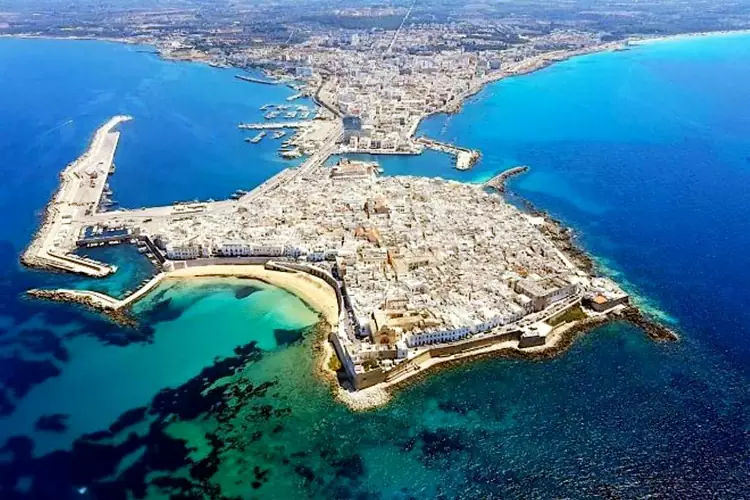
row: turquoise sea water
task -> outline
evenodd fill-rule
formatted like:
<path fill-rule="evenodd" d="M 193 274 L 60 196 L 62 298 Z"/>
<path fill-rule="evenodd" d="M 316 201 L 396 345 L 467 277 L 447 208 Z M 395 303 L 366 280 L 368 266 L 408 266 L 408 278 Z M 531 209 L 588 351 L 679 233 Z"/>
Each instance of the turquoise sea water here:
<path fill-rule="evenodd" d="M 8 183 L 0 188 L 2 274 L 0 312 L 0 442 L 0 498 L 644 498 L 747 498 L 750 472 L 750 350 L 746 250 L 750 241 L 746 195 L 750 172 L 750 118 L 742 111 L 750 105 L 750 37 L 732 36 L 652 44 L 625 52 L 587 56 L 487 87 L 456 116 L 431 118 L 422 125 L 423 133 L 483 150 L 476 169 L 459 174 L 444 155 L 379 159 L 388 174 L 434 175 L 478 182 L 515 163 L 531 165 L 531 171 L 511 182 L 512 191 L 572 225 L 603 266 L 681 330 L 682 342 L 660 346 L 626 325 L 609 325 L 582 339 L 564 356 L 547 362 L 483 361 L 438 374 L 399 394 L 388 407 L 357 415 L 336 404 L 312 372 L 313 314 L 295 298 L 273 288 L 239 280 L 169 284 L 150 295 L 136 310 L 143 326 L 135 331 L 118 328 L 73 307 L 24 300 L 20 292 L 33 285 L 90 286 L 82 280 L 21 270 L 16 259 L 34 228 L 36 215 L 54 189 L 56 172 L 83 149 L 91 132 L 112 113 L 127 112 L 136 118 L 124 127 L 113 184 L 116 198 L 130 206 L 169 202 L 173 199 L 218 197 L 260 181 L 283 166 L 242 141 L 235 122 L 257 118 L 257 105 L 283 98 L 289 91 L 235 81 L 233 73 L 199 65 L 164 62 L 135 48 L 103 43 L 0 40 L 0 108 L 14 110 L 0 115 L 0 171 Z M 101 250 L 125 269 L 96 286 L 113 293 L 134 286 L 151 271 L 124 248 Z"/>

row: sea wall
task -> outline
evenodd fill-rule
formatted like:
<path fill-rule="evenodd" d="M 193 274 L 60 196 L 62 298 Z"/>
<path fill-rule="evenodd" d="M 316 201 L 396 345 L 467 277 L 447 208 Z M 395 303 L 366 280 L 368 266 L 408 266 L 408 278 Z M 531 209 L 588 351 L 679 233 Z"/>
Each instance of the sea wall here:
<path fill-rule="evenodd" d="M 515 330 L 511 332 L 478 338 L 450 344 L 437 345 L 424 350 L 414 357 L 403 362 L 391 369 L 386 371 L 379 367 L 363 373 L 351 373 L 347 372 L 357 390 L 365 389 L 384 382 L 390 382 L 399 378 L 410 372 L 417 372 L 423 369 L 423 366 L 432 360 L 439 360 L 457 355 L 465 355 L 477 350 L 498 344 L 511 341 L 520 342 L 521 330 Z M 336 349 L 337 354 L 343 350 L 340 345 Z"/>

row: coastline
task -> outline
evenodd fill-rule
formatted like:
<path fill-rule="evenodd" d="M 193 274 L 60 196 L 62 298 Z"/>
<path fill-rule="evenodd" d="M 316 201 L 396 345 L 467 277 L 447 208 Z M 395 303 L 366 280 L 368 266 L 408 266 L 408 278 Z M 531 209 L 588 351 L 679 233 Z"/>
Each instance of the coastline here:
<path fill-rule="evenodd" d="M 273 174 L 259 158 L 242 167 L 233 152 L 253 160 L 271 150 L 273 131 L 257 147 L 237 140 L 241 134 L 224 105 L 196 111 L 193 93 L 226 88 L 219 101 L 236 97 L 247 122 L 263 102 L 285 103 L 285 89 L 248 85 L 249 97 L 230 69 L 214 73 L 206 65 L 169 64 L 135 46 L 89 43 L 0 40 L 0 51 L 19 63 L 8 77 L 8 111 L 53 81 L 63 100 L 41 96 L 23 124 L 8 114 L 8 150 L 6 201 L 16 215 L 5 225 L 8 294 L 2 322 L 12 383 L 30 380 L 26 394 L 9 393 L 3 437 L 18 454 L 6 453 L 7 487 L 22 496 L 49 489 L 82 497 L 133 494 L 146 488 L 147 495 L 241 495 L 298 497 L 340 495 L 368 497 L 379 491 L 420 500 L 441 496 L 613 497 L 636 498 L 652 495 L 744 497 L 750 468 L 743 445 L 750 426 L 750 311 L 728 307 L 750 295 L 741 254 L 750 234 L 743 234 L 743 178 L 750 184 L 750 171 L 741 170 L 750 151 L 750 122 L 736 114 L 750 94 L 743 91 L 742 75 L 750 75 L 750 34 L 651 45 L 575 58 L 521 78 L 508 78 L 471 98 L 458 115 L 440 115 L 421 124 L 420 134 L 483 150 L 483 159 L 467 174 L 452 169 L 452 157 L 432 152 L 412 158 L 352 156 L 352 161 L 379 161 L 383 170 L 371 192 L 382 194 L 389 176 L 439 177 L 433 203 L 461 221 L 454 200 L 437 194 L 444 182 L 480 185 L 505 168 L 528 163 L 530 171 L 508 180 L 505 194 L 520 209 L 522 197 L 561 223 L 570 240 L 588 253 L 593 265 L 631 294 L 631 303 L 680 334 L 679 342 L 655 342 L 627 321 L 557 330 L 559 352 L 532 357 L 511 347 L 436 364 L 389 388 L 367 393 L 373 404 L 352 410 L 338 384 L 347 383 L 327 340 L 331 332 L 317 314 L 286 292 L 260 281 L 240 278 L 188 278 L 161 283 L 131 308 L 135 327 L 120 327 L 103 313 L 72 304 L 39 301 L 23 294 L 31 288 L 94 289 L 121 300 L 162 271 L 150 264 L 146 241 L 79 249 L 75 253 L 118 266 L 117 273 L 101 280 L 25 268 L 17 259 L 31 241 L 67 162 L 82 153 L 95 129 L 120 110 L 135 116 L 123 126 L 111 186 L 112 211 L 215 198 L 249 189 Z M 199 215 L 175 222 L 161 238 L 155 227 L 145 235 L 164 255 L 168 243 L 180 243 L 178 223 L 213 242 L 244 241 L 252 248 L 283 239 L 297 244 L 292 217 L 315 193 L 314 172 L 300 180 L 309 187 L 268 190 L 275 206 L 260 196 L 230 219 Z M 154 68 L 164 77 L 183 75 L 148 89 L 144 116 L 119 100 L 92 103 L 84 78 L 88 67 L 96 87 L 125 93 Z M 480 270 L 467 272 L 478 288 L 496 282 L 488 275 L 504 261 L 492 258 Z M 260 220 L 277 209 L 288 219 L 277 223 L 281 236 L 259 233 L 272 224 Z M 453 302 L 436 306 L 438 315 L 460 306 L 459 287 L 445 285 L 445 293 Z M 503 226 L 480 221 L 464 225 L 469 238 Z M 39 165 L 36 186 L 13 165 Z M 267 257 L 216 257 L 217 262 L 263 262 Z M 158 111 L 171 109 L 186 116 L 185 127 Z M 506 207 L 496 195 L 498 211 L 482 204 L 487 219 Z M 444 218 L 434 215 L 416 229 L 436 227 Z M 392 210 L 412 207 L 387 195 Z M 88 116 L 77 118 L 82 101 L 90 103 Z M 348 286 L 355 281 L 351 274 L 336 273 Z M 36 55 L 50 66 L 27 65 Z M 189 124 L 213 128 L 205 136 Z M 111 80 L 128 66 L 126 80 Z M 311 263 L 328 271 L 333 261 Z M 326 225 L 307 223 L 312 230 L 326 231 Z M 171 90 L 172 105 L 158 98 Z M 353 287 L 351 298 L 368 297 Z M 556 250 L 542 245 L 550 261 Z M 369 219 L 384 226 L 386 215 Z M 202 256 L 189 265 L 213 260 Z"/>
<path fill-rule="evenodd" d="M 354 412 L 374 410 L 387 404 L 397 393 L 445 370 L 480 361 L 494 359 L 506 359 L 530 361 L 541 361 L 553 359 L 566 353 L 578 339 L 605 325 L 621 322 L 633 325 L 643 330 L 651 340 L 659 342 L 669 342 L 679 340 L 675 333 L 646 317 L 643 313 L 632 305 L 620 312 L 612 315 L 589 318 L 559 325 L 553 329 L 546 344 L 537 347 L 519 348 L 517 342 L 511 341 L 493 344 L 483 348 L 444 357 L 431 357 L 426 362 L 416 365 L 415 369 L 389 381 L 356 391 L 338 385 L 333 391 L 335 398 Z"/>
<path fill-rule="evenodd" d="M 642 331 L 651 341 L 663 343 L 680 341 L 679 334 L 663 324 L 655 317 L 633 303 L 620 310 L 557 325 L 551 331 L 545 344 L 540 346 L 520 348 L 515 341 L 502 342 L 444 357 L 430 357 L 425 363 L 417 364 L 414 370 L 406 372 L 392 380 L 357 391 L 338 384 L 333 389 L 334 398 L 353 411 L 368 411 L 386 405 L 400 391 L 438 372 L 458 366 L 487 359 L 511 359 L 537 361 L 552 359 L 565 353 L 571 348 L 577 339 L 604 325 L 620 322 L 630 324 Z M 543 234 L 550 238 L 557 249 L 573 260 L 578 267 L 590 275 L 606 276 L 594 260 L 576 241 L 575 231 L 516 193 L 506 192 L 504 178 L 500 192 L 509 204 L 508 197 L 514 197 L 522 203 L 525 212 L 544 221 L 540 228 Z M 319 362 L 329 374 L 334 373 L 325 366 L 327 358 Z M 524 174 L 527 169 L 513 174 Z"/>
<path fill-rule="evenodd" d="M 164 279 L 215 278 L 233 277 L 258 280 L 282 289 L 294 295 L 305 303 L 310 308 L 320 313 L 329 327 L 337 326 L 339 317 L 337 297 L 334 291 L 326 282 L 321 279 L 303 272 L 283 272 L 266 269 L 263 265 L 254 265 L 220 264 L 185 268 L 167 272 Z"/>
<path fill-rule="evenodd" d="M 750 29 L 739 29 L 735 30 L 725 30 L 701 32 L 684 33 L 680 34 L 649 37 L 634 40 L 629 43 L 637 45 L 643 45 L 667 41 L 678 41 L 686 39 L 708 37 L 716 36 L 717 37 L 723 36 L 744 35 L 750 35 Z"/>
<path fill-rule="evenodd" d="M 621 40 L 608 42 L 583 49 L 546 53 L 529 60 L 519 62 L 516 66 L 522 66 L 532 62 L 530 66 L 508 73 L 500 72 L 482 80 L 455 99 L 438 110 L 421 117 L 418 123 L 429 117 L 442 114 L 454 114 L 459 113 L 466 102 L 494 83 L 501 81 L 507 78 L 522 76 L 542 70 L 555 64 L 578 57 L 606 52 L 627 50 L 631 47 L 652 43 L 687 40 L 695 38 L 704 38 L 717 36 L 750 35 L 750 29 L 739 29 L 737 30 L 727 30 L 700 32 L 692 32 L 664 35 L 651 36 L 631 35 Z"/>
<path fill-rule="evenodd" d="M 557 63 L 581 56 L 610 51 L 627 50 L 629 46 L 635 46 L 666 41 L 675 41 L 705 37 L 750 34 L 750 29 L 690 32 L 651 36 L 632 34 L 621 40 L 611 41 L 581 49 L 567 50 L 545 53 L 517 63 L 516 68 L 510 74 L 502 71 L 484 78 L 441 108 L 423 115 L 418 119 L 412 129 L 411 136 L 415 134 L 420 123 L 425 119 L 435 115 L 458 113 L 466 102 L 491 84 L 510 77 L 521 76 L 541 70 Z M 243 70 L 247 69 L 223 62 L 219 63 L 210 59 L 207 54 L 201 53 L 207 57 L 174 57 L 167 53 L 157 40 L 146 41 L 130 38 L 116 38 L 89 36 L 58 36 L 43 34 L 0 34 L 0 38 L 93 41 L 99 41 L 154 48 L 153 53 L 165 61 L 201 63 L 219 69 L 230 69 Z M 319 99 L 317 89 L 309 89 L 316 100 L 326 108 L 330 108 L 328 104 Z M 274 85 L 285 85 L 285 82 L 269 82 Z"/>
<path fill-rule="evenodd" d="M 335 293 L 331 287 L 321 279 L 302 272 L 284 272 L 265 269 L 263 265 L 218 264 L 192 267 L 159 273 L 142 287 L 130 295 L 119 300 L 102 293 L 83 290 L 60 289 L 48 290 L 33 289 L 27 292 L 27 296 L 54 301 L 76 303 L 93 310 L 103 313 L 115 322 L 128 326 L 135 326 L 136 322 L 129 313 L 131 307 L 165 280 L 179 280 L 195 278 L 227 278 L 232 277 L 257 280 L 282 289 L 294 295 L 312 309 L 321 314 L 322 318 L 331 328 L 338 324 L 338 304 Z"/>
<path fill-rule="evenodd" d="M 544 222 L 540 227 L 541 231 L 552 240 L 555 247 L 572 260 L 582 270 L 591 275 L 606 276 L 614 280 L 615 278 L 603 270 L 591 256 L 577 241 L 578 234 L 571 228 L 545 211 L 533 205 L 530 201 L 511 191 L 504 190 L 503 194 L 506 200 L 512 199 L 517 200 L 522 204 L 524 211 L 532 216 L 542 218 Z M 651 314 L 636 304 L 632 304 L 623 312 L 623 316 L 626 321 L 642 329 L 653 341 L 677 341 L 680 337 L 676 331 L 664 325 L 655 315 Z M 628 291 L 629 295 L 636 296 Z"/>
<path fill-rule="evenodd" d="M 521 349 L 505 343 L 443 359 L 434 358 L 430 364 L 419 368 L 418 372 L 408 374 L 380 387 L 376 386 L 359 392 L 362 397 L 350 398 L 348 392 L 339 386 L 336 397 L 353 409 L 363 410 L 387 403 L 393 393 L 426 376 L 434 369 L 447 368 L 458 364 L 491 357 L 526 359 L 548 359 L 566 351 L 580 335 L 617 318 L 610 320 L 595 320 L 566 325 L 554 330 L 548 344 L 543 346 Z M 328 325 L 332 326 L 337 323 L 338 315 L 334 313 L 325 292 L 317 285 L 310 286 L 309 280 L 317 280 L 311 276 L 266 270 L 261 266 L 223 265 L 192 267 L 164 273 L 160 279 L 174 279 L 235 277 L 257 279 L 286 290 L 295 295 L 313 309 L 320 312 Z M 587 270 L 597 270 L 594 261 L 573 240 L 574 232 L 552 217 L 523 200 L 531 212 L 544 218 L 544 233 L 551 237 L 559 249 Z M 49 299 L 73 301 L 101 311 L 125 325 L 133 319 L 127 319 L 127 309 L 136 299 L 115 307 L 109 307 L 95 297 L 78 291 L 31 291 L 30 295 Z M 508 76 L 518 76 L 539 70 L 572 57 L 612 49 L 608 46 L 599 46 L 582 54 L 571 54 L 561 59 L 544 60 L 524 72 L 501 76 L 481 83 L 472 94 L 466 95 L 460 100 L 461 104 L 489 84 Z M 326 366 L 332 351 L 328 342 L 323 340 L 322 370 L 328 380 L 333 373 Z M 635 310 L 634 316 L 623 320 L 643 325 L 652 324 L 642 312 Z M 658 333 L 651 334 L 646 330 L 649 337 L 661 339 Z M 706 36 L 697 34 L 688 34 L 681 37 Z M 318 280 L 331 292 L 330 288 L 322 280 Z M 85 40 L 99 40 L 95 38 L 75 38 Z M 301 281 L 291 276 L 302 276 Z M 367 399 L 366 404 L 361 403 L 363 398 Z M 162 58 L 170 60 L 160 52 Z M 134 44 L 138 42 L 125 41 Z"/>

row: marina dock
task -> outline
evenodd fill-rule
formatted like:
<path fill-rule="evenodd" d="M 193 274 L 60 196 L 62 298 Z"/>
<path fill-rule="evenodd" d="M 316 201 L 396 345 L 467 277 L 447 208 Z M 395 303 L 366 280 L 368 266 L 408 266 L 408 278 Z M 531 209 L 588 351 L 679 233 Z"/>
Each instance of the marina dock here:
<path fill-rule="evenodd" d="M 480 156 L 478 151 L 465 148 L 423 137 L 415 140 L 425 147 L 452 155 L 456 158 L 455 168 L 462 171 L 470 169 L 479 158 Z"/>
<path fill-rule="evenodd" d="M 267 135 L 267 131 L 263 130 L 253 138 L 246 138 L 245 141 L 251 143 L 255 144 L 259 142 Z"/>

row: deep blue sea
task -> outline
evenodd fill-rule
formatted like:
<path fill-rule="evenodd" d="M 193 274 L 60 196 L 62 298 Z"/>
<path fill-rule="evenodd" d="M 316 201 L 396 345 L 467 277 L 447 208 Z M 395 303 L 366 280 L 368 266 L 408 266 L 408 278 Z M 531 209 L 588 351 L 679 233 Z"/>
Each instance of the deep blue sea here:
<path fill-rule="evenodd" d="M 528 200 L 574 228 L 582 245 L 646 307 L 681 332 L 678 344 L 655 344 L 633 327 L 615 324 L 590 333 L 559 359 L 544 362 L 482 361 L 437 374 L 398 394 L 387 407 L 358 415 L 335 403 L 322 383 L 311 376 L 314 314 L 293 296 L 254 281 L 232 280 L 171 283 L 160 287 L 135 308 L 141 327 L 126 330 L 73 306 L 30 301 L 21 294 L 31 286 L 86 286 L 121 295 L 151 274 L 150 265 L 129 247 L 98 249 L 95 257 L 118 263 L 121 270 L 110 279 L 95 281 L 21 269 L 17 259 L 36 227 L 40 212 L 56 188 L 58 172 L 84 150 L 92 132 L 112 114 L 128 113 L 135 119 L 124 125 L 111 184 L 118 202 L 131 207 L 198 198 L 222 198 L 239 188 L 250 188 L 284 167 L 268 138 L 255 147 L 244 143 L 236 122 L 261 119 L 260 104 L 282 101 L 292 90 L 236 81 L 235 71 L 161 60 L 146 48 L 99 42 L 0 39 L 0 395 L 0 499 L 250 498 L 475 499 L 500 498 L 750 498 L 750 272 L 746 248 L 750 248 L 750 114 L 750 35 L 733 35 L 651 43 L 623 52 L 588 55 L 488 86 L 456 115 L 432 117 L 424 122 L 419 133 L 482 150 L 482 160 L 471 172 L 457 172 L 444 154 L 379 159 L 387 174 L 429 175 L 479 182 L 512 165 L 527 164 L 532 170 L 510 182 L 511 201 Z"/>

